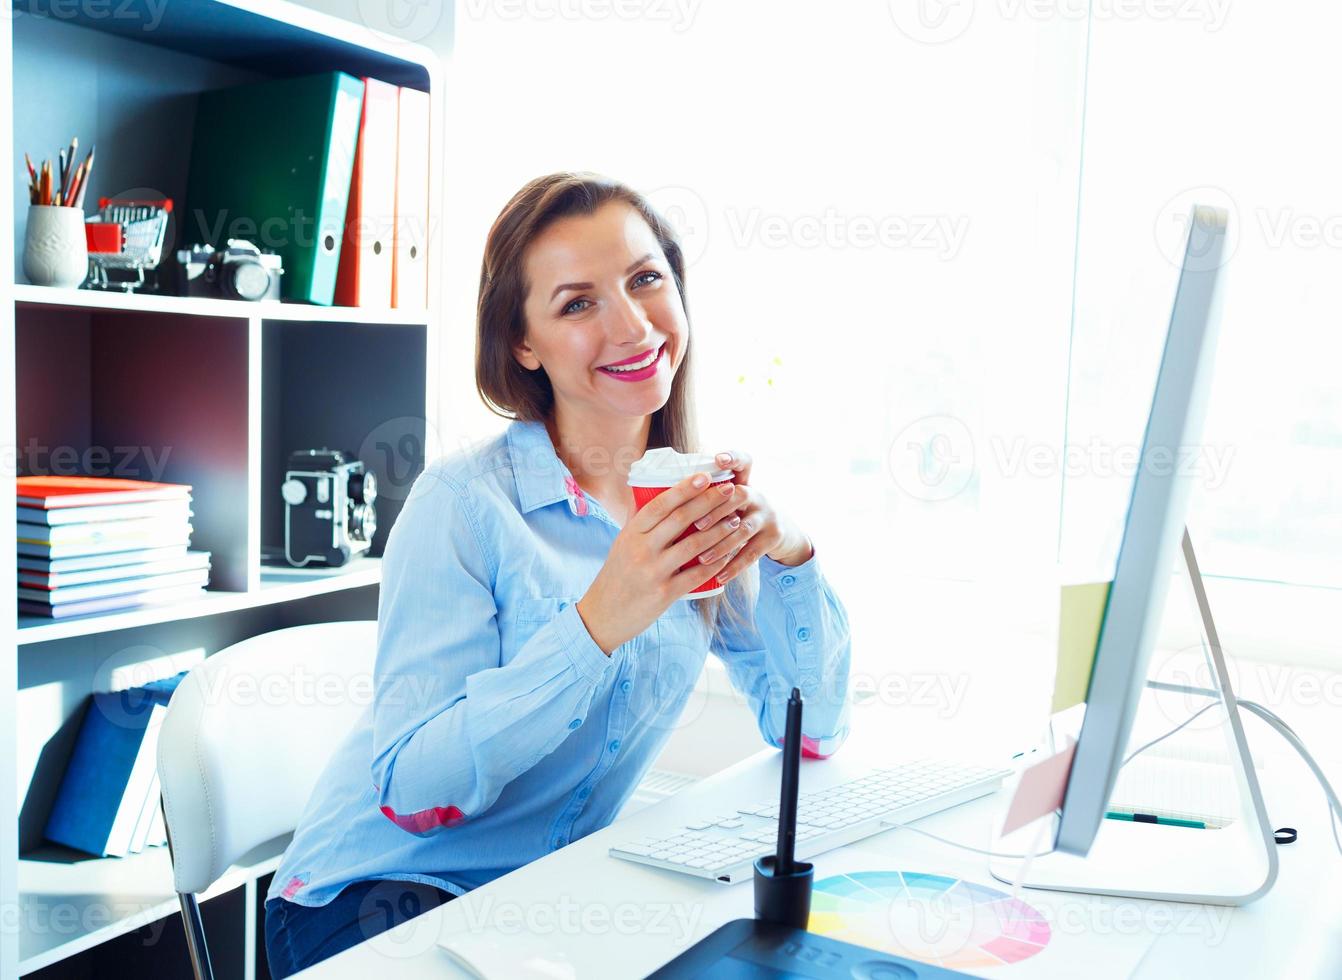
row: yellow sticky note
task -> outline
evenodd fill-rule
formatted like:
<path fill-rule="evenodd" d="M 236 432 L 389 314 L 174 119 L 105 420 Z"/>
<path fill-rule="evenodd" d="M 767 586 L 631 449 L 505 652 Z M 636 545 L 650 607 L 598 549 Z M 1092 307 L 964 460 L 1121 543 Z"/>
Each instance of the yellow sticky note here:
<path fill-rule="evenodd" d="M 1057 664 L 1052 709 L 1054 714 L 1086 700 L 1098 642 L 1111 585 L 1105 582 L 1065 586 L 1061 589 L 1061 597 Z"/>

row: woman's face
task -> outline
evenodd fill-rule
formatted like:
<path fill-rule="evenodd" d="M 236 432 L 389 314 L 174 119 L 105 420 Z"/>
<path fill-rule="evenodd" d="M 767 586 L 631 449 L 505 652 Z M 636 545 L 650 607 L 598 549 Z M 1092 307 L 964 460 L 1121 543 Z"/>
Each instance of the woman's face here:
<path fill-rule="evenodd" d="M 690 329 L 670 267 L 653 232 L 636 210 L 623 202 L 608 202 L 591 214 L 560 218 L 533 241 L 524 256 L 526 337 L 514 354 L 526 369 L 545 368 L 558 401 L 580 414 L 613 414 L 626 417 L 648 416 L 666 404 L 675 372 L 683 359 Z M 644 363 L 647 354 L 656 358 L 647 369 L 615 373 L 602 368 L 624 361 Z"/>

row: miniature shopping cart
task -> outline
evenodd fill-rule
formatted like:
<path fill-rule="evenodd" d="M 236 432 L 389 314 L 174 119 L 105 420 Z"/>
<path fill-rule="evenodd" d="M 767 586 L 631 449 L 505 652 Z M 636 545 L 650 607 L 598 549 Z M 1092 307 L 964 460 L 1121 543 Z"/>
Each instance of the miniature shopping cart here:
<path fill-rule="evenodd" d="M 90 246 L 89 255 L 90 270 L 87 285 L 91 288 L 131 291 L 145 286 L 147 272 L 156 268 L 161 260 L 172 206 L 172 199 L 144 200 L 120 198 L 99 198 L 99 214 L 87 220 L 86 231 Z"/>

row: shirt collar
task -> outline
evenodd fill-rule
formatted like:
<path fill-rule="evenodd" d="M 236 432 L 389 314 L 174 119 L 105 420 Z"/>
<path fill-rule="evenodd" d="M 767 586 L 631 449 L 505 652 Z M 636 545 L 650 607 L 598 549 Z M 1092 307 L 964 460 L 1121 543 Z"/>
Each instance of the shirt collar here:
<path fill-rule="evenodd" d="M 511 463 L 516 482 L 519 503 L 523 514 L 566 499 L 571 512 L 578 516 L 586 516 L 589 510 L 587 497 L 557 454 L 544 423 L 539 421 L 514 420 L 506 430 Z"/>

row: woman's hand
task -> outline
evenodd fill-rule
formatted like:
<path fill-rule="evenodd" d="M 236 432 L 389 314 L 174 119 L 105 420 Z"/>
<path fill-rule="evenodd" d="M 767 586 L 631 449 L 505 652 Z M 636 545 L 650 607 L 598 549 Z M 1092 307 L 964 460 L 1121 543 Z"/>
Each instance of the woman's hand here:
<path fill-rule="evenodd" d="M 706 557 L 710 562 L 722 554 L 724 546 L 731 553 L 732 561 L 716 574 L 718 581 L 724 583 L 764 555 L 787 565 L 800 565 L 814 554 L 808 538 L 794 525 L 773 508 L 758 489 L 748 485 L 752 463 L 750 455 L 739 450 L 719 453 L 715 460 L 720 468 L 734 470 L 735 492 L 715 509 L 695 522 L 698 529 L 710 529 L 734 515 L 741 516 L 742 524 L 707 553 Z"/>
<path fill-rule="evenodd" d="M 601 570 L 576 607 L 593 640 L 606 654 L 646 630 L 669 606 L 725 567 L 731 556 L 730 549 L 717 546 L 739 526 L 730 519 L 709 524 L 704 531 L 690 528 L 740 489 L 732 484 L 709 486 L 706 474 L 693 474 L 657 496 L 635 513 L 618 535 Z M 698 562 L 682 572 L 678 569 L 710 550 L 721 557 Z M 688 527 L 693 531 L 683 541 L 676 540 Z M 750 517 L 739 522 L 748 526 Z"/>

